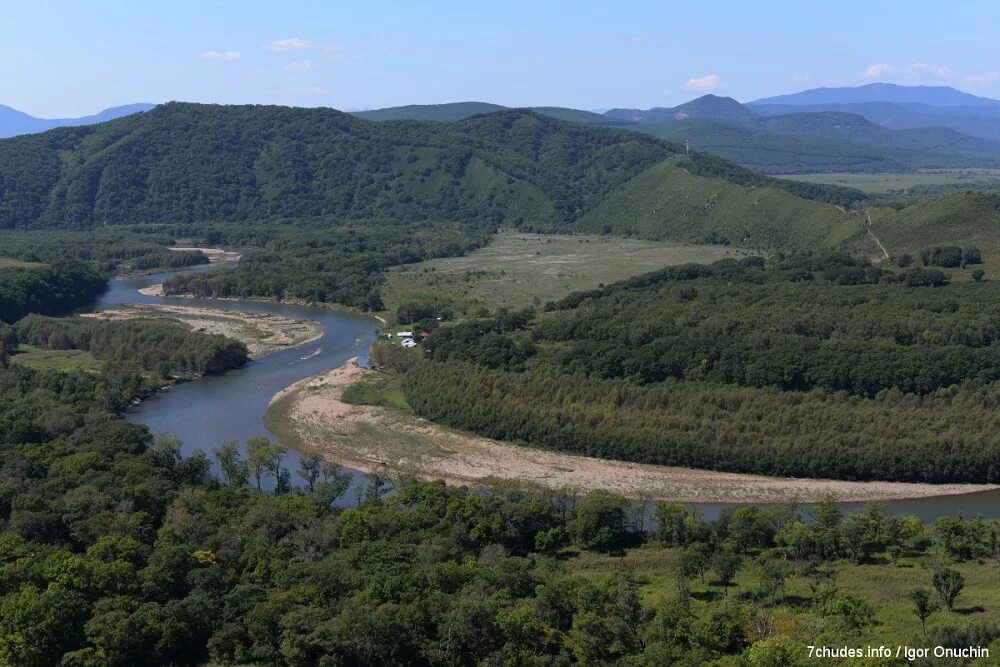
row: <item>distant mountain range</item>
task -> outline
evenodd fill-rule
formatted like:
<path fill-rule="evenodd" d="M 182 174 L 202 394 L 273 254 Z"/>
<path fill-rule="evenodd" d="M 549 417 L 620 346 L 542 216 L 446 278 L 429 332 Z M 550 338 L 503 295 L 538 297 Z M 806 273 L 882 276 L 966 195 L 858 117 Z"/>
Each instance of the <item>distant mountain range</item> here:
<path fill-rule="evenodd" d="M 817 88 L 791 94 L 759 99 L 749 104 L 815 105 L 838 104 L 857 104 L 873 102 L 885 102 L 899 104 L 918 104 L 934 107 L 958 107 L 963 106 L 1000 108 L 1000 101 L 969 94 L 948 86 L 904 86 L 886 83 L 873 83 L 857 87 Z"/>
<path fill-rule="evenodd" d="M 824 171 L 907 171 L 932 168 L 1000 167 L 1000 101 L 974 96 L 949 87 L 908 87 L 889 84 L 872 84 L 855 88 L 823 88 L 742 104 L 731 98 L 707 95 L 673 108 L 632 109 L 616 108 L 602 114 L 559 107 L 532 107 L 538 113 L 583 124 L 622 127 L 680 142 L 689 142 L 694 149 L 712 153 L 766 173 L 800 173 Z M 356 113 L 370 120 L 418 119 L 451 122 L 505 108 L 480 101 L 449 104 L 399 107 Z"/>
<path fill-rule="evenodd" d="M 623 128 L 687 144 L 694 150 L 715 154 L 744 166 L 769 174 L 822 172 L 879 171 L 900 172 L 921 169 L 1000 168 L 1000 101 L 972 95 L 950 87 L 906 86 L 876 83 L 852 88 L 817 88 L 742 104 L 732 98 L 707 95 L 674 107 L 645 109 L 616 108 L 600 113 L 564 107 L 528 107 L 530 111 L 557 119 L 585 125 Z M 501 105 L 474 101 L 427 105 L 412 105 L 354 112 L 353 116 L 372 121 L 420 120 L 453 123 L 475 116 L 509 109 Z M 0 105 L 0 137 L 39 132 L 55 127 L 95 123 L 151 109 L 149 104 L 134 104 L 105 110 L 92 116 L 69 119 L 40 119 Z"/>
<path fill-rule="evenodd" d="M 0 105 L 0 138 L 41 132 L 58 127 L 88 125 L 115 119 L 124 116 L 153 109 L 153 104 L 136 103 L 107 109 L 93 115 L 77 118 L 50 119 L 38 118 L 4 105 Z"/>

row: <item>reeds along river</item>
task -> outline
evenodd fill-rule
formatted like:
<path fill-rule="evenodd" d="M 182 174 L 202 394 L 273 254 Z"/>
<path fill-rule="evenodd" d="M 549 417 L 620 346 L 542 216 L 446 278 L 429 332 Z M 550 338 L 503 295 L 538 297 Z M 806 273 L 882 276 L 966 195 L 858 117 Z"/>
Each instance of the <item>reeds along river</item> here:
<path fill-rule="evenodd" d="M 370 317 L 337 310 L 288 304 L 147 296 L 138 292 L 140 288 L 160 283 L 175 275 L 214 269 L 218 266 L 182 270 L 111 281 L 109 290 L 91 308 L 97 310 L 123 303 L 174 303 L 189 306 L 252 312 L 265 312 L 318 321 L 325 328 L 322 337 L 315 341 L 270 354 L 226 374 L 205 377 L 175 386 L 154 395 L 129 411 L 127 417 L 131 422 L 147 424 L 154 433 L 172 433 L 183 441 L 183 454 L 189 455 L 199 449 L 209 454 L 212 448 L 224 442 L 235 441 L 242 446 L 249 437 L 259 434 L 275 439 L 263 424 L 263 416 L 272 397 L 290 384 L 336 367 L 357 355 L 362 366 L 367 363 L 368 349 L 375 339 L 380 322 Z M 945 515 L 999 517 L 1000 513 L 1000 490 L 978 493 L 888 502 L 888 509 L 894 513 L 913 514 L 926 521 Z M 713 518 L 728 505 L 717 503 L 693 503 L 707 519 Z M 290 450 L 284 461 L 296 484 L 302 484 L 298 474 L 298 454 Z M 843 503 L 844 511 L 863 508 L 863 503 Z M 349 492 L 343 499 L 349 503 L 356 496 Z M 363 473 L 353 471 L 358 482 L 363 481 Z"/>

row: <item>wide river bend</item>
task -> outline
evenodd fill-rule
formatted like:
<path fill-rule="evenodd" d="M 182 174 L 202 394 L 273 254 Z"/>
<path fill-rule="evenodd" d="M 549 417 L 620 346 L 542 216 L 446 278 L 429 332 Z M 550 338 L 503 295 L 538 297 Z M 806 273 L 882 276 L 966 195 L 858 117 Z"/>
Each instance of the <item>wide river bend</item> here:
<path fill-rule="evenodd" d="M 163 282 L 175 275 L 220 268 L 213 266 L 113 280 L 108 289 L 91 308 L 97 311 L 116 304 L 139 303 L 173 303 L 189 306 L 242 311 L 275 313 L 291 317 L 318 321 L 324 328 L 324 334 L 315 341 L 267 355 L 236 370 L 180 384 L 155 394 L 127 412 L 126 416 L 131 422 L 147 424 L 154 433 L 172 433 L 183 441 L 183 454 L 189 455 L 200 449 L 210 455 L 211 449 L 221 443 L 232 440 L 242 445 L 250 436 L 259 435 L 275 438 L 264 426 L 263 416 L 272 397 L 290 384 L 341 365 L 354 356 L 365 366 L 369 348 L 375 339 L 380 323 L 372 317 L 325 308 L 267 302 L 194 299 L 143 295 L 138 289 Z M 977 493 L 893 501 L 887 507 L 894 513 L 914 514 L 926 521 L 944 515 L 1000 517 L 1000 490 Z M 712 518 L 729 505 L 720 503 L 693 503 L 706 518 Z M 282 464 L 292 473 L 293 482 L 302 483 L 297 473 L 298 453 L 291 449 Z M 844 511 L 859 509 L 862 503 L 843 503 Z M 363 480 L 363 474 L 353 470 L 358 484 Z"/>

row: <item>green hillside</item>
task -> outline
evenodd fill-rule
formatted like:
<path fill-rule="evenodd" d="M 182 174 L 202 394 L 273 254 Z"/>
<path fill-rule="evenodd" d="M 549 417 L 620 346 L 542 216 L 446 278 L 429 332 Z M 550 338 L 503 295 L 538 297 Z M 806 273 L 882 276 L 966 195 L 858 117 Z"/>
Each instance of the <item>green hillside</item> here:
<path fill-rule="evenodd" d="M 509 107 L 483 102 L 460 102 L 431 105 L 411 105 L 356 112 L 351 114 L 368 120 L 378 121 L 399 120 L 416 120 L 446 122 L 455 122 L 479 115 L 508 109 Z M 609 116 L 565 107 L 539 106 L 526 109 L 555 119 L 584 124 L 604 126 L 628 126 L 634 123 L 613 118 Z"/>
<path fill-rule="evenodd" d="M 499 111 L 507 108 L 500 105 L 483 102 L 472 101 L 440 104 L 422 105 L 410 105 L 355 112 L 351 115 L 374 121 L 403 120 L 416 120 L 450 122 L 455 122 L 476 115 Z"/>
<path fill-rule="evenodd" d="M 729 242 L 743 246 L 759 248 L 819 248 L 838 245 L 861 231 L 861 215 L 846 213 L 834 205 L 803 199 L 773 187 L 749 187 L 692 174 L 683 168 L 685 157 L 679 156 L 654 166 L 629 182 L 583 218 L 580 227 L 594 231 L 610 231 L 621 234 L 635 234 L 649 238 L 669 238 L 695 242 Z"/>
<path fill-rule="evenodd" d="M 861 146 L 833 138 L 816 138 L 804 136 L 784 135 L 710 119 L 689 119 L 678 121 L 645 124 L 638 126 L 642 131 L 657 137 L 678 142 L 689 141 L 692 148 L 710 153 L 764 173 L 805 173 L 851 171 L 872 171 L 891 172 L 908 170 L 910 163 L 883 149 Z"/>
<path fill-rule="evenodd" d="M 840 111 L 787 108 L 781 115 L 760 114 L 755 107 L 741 104 L 733 98 L 706 95 L 672 108 L 632 109 L 611 109 L 603 115 L 564 107 L 531 107 L 532 111 L 561 120 L 584 124 L 623 127 L 674 141 L 690 140 L 699 149 L 766 173 L 809 173 L 838 171 L 899 172 L 921 169 L 977 168 L 1000 166 L 1000 142 L 970 136 L 946 127 L 920 127 L 896 130 L 877 124 L 859 114 Z M 497 111 L 505 108 L 477 101 L 437 105 L 413 105 L 355 113 L 360 117 L 378 121 L 407 119 L 454 122 L 479 114 Z"/>
<path fill-rule="evenodd" d="M 307 218 L 340 224 L 357 220 L 391 227 L 418 222 L 453 222 L 480 229 L 513 226 L 546 231 L 619 227 L 619 215 L 650 196 L 633 179 L 683 150 L 680 146 L 638 133 L 561 122 L 526 110 L 507 110 L 448 124 L 401 121 L 374 123 L 332 110 L 253 106 L 219 106 L 170 103 L 140 116 L 84 128 L 64 129 L 0 142 L 0 228 L 73 228 L 141 223 L 177 224 L 284 221 Z M 768 179 L 707 155 L 692 155 L 656 180 L 656 196 L 682 203 L 688 195 L 690 171 L 707 178 L 697 180 L 700 189 L 728 191 L 728 182 L 786 190 L 789 210 L 826 219 L 828 206 L 798 199 L 805 196 L 844 204 L 864 198 L 858 191 Z M 754 225 L 758 214 L 738 209 L 757 205 L 746 198 L 729 203 L 728 214 Z M 657 229 L 649 219 L 634 230 L 659 238 L 673 234 L 673 228 Z M 733 237 L 768 238 L 768 245 L 782 245 L 778 236 L 754 232 Z M 714 217 L 698 217 L 713 227 Z"/>
<path fill-rule="evenodd" d="M 631 122 L 618 120 L 604 115 L 582 110 L 563 107 L 529 107 L 528 109 L 540 114 L 561 120 L 590 125 L 606 126 L 629 127 L 633 125 Z"/>
<path fill-rule="evenodd" d="M 912 253 L 926 247 L 940 244 L 967 245 L 977 245 L 982 249 L 988 262 L 1000 252 L 1000 193 L 961 192 L 943 197 L 923 200 L 897 211 L 888 207 L 871 210 L 872 229 L 892 255 Z"/>
<path fill-rule="evenodd" d="M 527 111 L 504 111 L 447 125 L 411 122 L 374 123 L 332 110 L 252 106 L 217 106 L 171 103 L 137 117 L 85 128 L 64 129 L 0 142 L 0 227 L 79 227 L 140 222 L 178 223 L 275 220 L 326 215 L 340 220 L 471 221 L 482 224 L 514 224 L 523 218 L 546 224 L 568 224 L 595 205 L 614 188 L 679 150 L 677 146 L 646 136 L 559 122 Z"/>

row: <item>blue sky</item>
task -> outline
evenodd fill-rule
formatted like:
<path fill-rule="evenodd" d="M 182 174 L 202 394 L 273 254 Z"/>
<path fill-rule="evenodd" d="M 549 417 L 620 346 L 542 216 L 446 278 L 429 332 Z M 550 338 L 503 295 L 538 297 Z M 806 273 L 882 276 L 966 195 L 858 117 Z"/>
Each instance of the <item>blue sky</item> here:
<path fill-rule="evenodd" d="M 873 81 L 955 86 L 977 94 L 1000 98 L 1000 4 L 994 0 L 962 2 L 776 0 L 751 2 L 554 1 L 454 2 L 450 0 L 393 2 L 211 1 L 0 1 L 0 102 L 42 117 L 75 116 L 125 102 L 178 100 L 227 103 L 265 103 L 359 109 L 414 103 L 479 100 L 509 105 L 558 105 L 584 108 L 669 106 L 709 92 L 746 100 L 824 85 L 857 85 Z"/>

